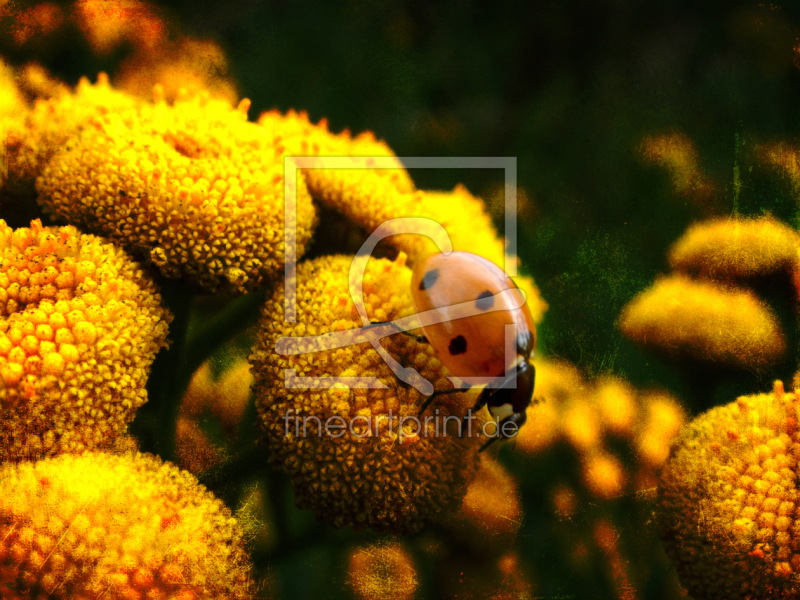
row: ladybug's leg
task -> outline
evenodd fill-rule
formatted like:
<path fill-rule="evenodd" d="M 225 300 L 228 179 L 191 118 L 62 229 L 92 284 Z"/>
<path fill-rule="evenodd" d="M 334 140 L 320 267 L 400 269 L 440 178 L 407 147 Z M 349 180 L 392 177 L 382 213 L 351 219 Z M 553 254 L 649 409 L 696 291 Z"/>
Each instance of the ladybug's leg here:
<path fill-rule="evenodd" d="M 460 432 L 463 433 L 465 424 L 468 419 L 487 404 L 490 398 L 497 390 L 487 386 L 481 392 L 472 408 L 469 409 L 462 419 L 460 428 Z"/>
<path fill-rule="evenodd" d="M 386 321 L 382 322 L 372 322 L 368 325 L 362 327 L 362 329 L 375 326 L 384 325 L 390 325 L 398 332 L 413 338 L 420 343 L 429 343 L 429 340 L 423 335 L 417 335 L 413 334 L 406 330 L 399 328 L 394 322 L 390 321 Z"/>

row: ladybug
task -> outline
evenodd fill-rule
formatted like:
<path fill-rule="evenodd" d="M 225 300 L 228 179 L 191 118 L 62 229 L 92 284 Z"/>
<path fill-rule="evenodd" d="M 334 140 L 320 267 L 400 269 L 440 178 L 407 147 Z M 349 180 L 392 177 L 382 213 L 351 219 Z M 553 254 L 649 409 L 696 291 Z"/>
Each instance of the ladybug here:
<path fill-rule="evenodd" d="M 482 446 L 481 451 L 498 438 L 511 438 L 526 421 L 526 408 L 531 404 L 536 372 L 531 362 L 536 344 L 536 327 L 527 304 L 514 303 L 521 295 L 513 281 L 501 268 L 481 256 L 466 251 L 453 251 L 447 254 L 432 254 L 418 263 L 412 273 L 411 292 L 416 311 L 434 316 L 432 324 L 425 324 L 426 319 L 421 320 L 424 337 L 431 345 L 440 361 L 457 377 L 463 381 L 461 387 L 451 390 L 434 392 L 421 407 L 420 415 L 438 394 L 464 391 L 471 388 L 470 379 L 483 378 L 484 387 L 471 410 L 472 414 L 485 406 L 497 422 L 498 434 Z M 453 318 L 456 305 L 469 308 L 468 317 Z M 505 433 L 504 424 L 515 423 L 511 436 Z M 517 294 L 503 294 L 507 290 L 515 290 Z"/>

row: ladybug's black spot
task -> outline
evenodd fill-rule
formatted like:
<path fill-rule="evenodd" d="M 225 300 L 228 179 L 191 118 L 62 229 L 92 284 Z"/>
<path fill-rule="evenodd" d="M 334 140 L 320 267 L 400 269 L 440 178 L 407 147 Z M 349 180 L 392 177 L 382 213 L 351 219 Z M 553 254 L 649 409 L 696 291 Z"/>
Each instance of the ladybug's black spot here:
<path fill-rule="evenodd" d="M 451 355 L 457 355 L 465 353 L 467 350 L 467 341 L 463 336 L 459 335 L 451 340 L 449 346 L 448 350 Z"/>
<path fill-rule="evenodd" d="M 475 302 L 476 306 L 479 310 L 484 311 L 488 310 L 492 308 L 494 304 L 494 294 L 488 290 L 481 293 L 477 298 Z"/>
<path fill-rule="evenodd" d="M 439 274 L 439 269 L 433 269 L 427 272 L 426 272 L 419 284 L 419 290 L 423 291 L 429 289 L 434 285 L 438 278 Z"/>

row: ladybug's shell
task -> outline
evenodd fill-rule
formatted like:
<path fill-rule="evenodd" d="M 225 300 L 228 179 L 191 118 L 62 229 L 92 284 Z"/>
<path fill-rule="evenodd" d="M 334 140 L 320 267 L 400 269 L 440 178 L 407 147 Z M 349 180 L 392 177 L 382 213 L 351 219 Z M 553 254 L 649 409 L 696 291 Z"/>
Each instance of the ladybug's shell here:
<path fill-rule="evenodd" d="M 417 312 L 436 311 L 437 320 L 441 319 L 441 323 L 422 326 L 423 331 L 442 363 L 457 377 L 500 377 L 510 369 L 520 355 L 517 351 L 505 352 L 505 325 L 515 325 L 517 338 L 525 341 L 522 358 L 527 360 L 535 347 L 536 340 L 535 325 L 527 304 L 517 308 L 506 308 L 514 305 L 509 298 L 494 295 L 509 289 L 518 291 L 511 278 L 499 267 L 483 257 L 467 252 L 454 251 L 449 254 L 433 254 L 419 263 L 412 274 L 411 293 Z M 453 305 L 475 303 L 476 315 L 453 320 L 450 316 Z"/>

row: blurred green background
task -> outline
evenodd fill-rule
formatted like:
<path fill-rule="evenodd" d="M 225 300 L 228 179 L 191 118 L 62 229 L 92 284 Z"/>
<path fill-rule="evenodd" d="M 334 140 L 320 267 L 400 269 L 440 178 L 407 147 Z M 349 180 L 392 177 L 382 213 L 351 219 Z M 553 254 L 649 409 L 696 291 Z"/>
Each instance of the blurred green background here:
<path fill-rule="evenodd" d="M 797 200 L 789 182 L 754 159 L 754 145 L 781 140 L 794 144 L 800 124 L 800 60 L 796 51 L 800 28 L 800 6 L 794 3 L 629 1 L 487 2 L 468 0 L 434 2 L 328 1 L 229 2 L 222 0 L 167 0 L 157 3 L 183 33 L 217 40 L 226 52 L 242 95 L 252 99 L 251 119 L 265 109 L 306 109 L 314 122 L 326 116 L 332 130 L 373 131 L 401 156 L 515 156 L 518 161 L 518 182 L 528 201 L 520 206 L 519 247 L 524 270 L 532 275 L 550 307 L 539 332 L 543 354 L 568 360 L 590 376 L 612 371 L 642 388 L 663 387 L 679 397 L 691 415 L 749 392 L 766 391 L 775 377 L 790 381 L 797 364 L 797 327 L 788 282 L 767 283 L 759 290 L 781 316 L 793 352 L 770 372 L 754 373 L 725 370 L 708 364 L 675 365 L 642 352 L 619 334 L 614 323 L 623 305 L 667 269 L 666 251 L 691 222 L 713 215 L 772 214 L 798 228 Z M 560 557 L 571 542 L 551 521 L 543 483 L 571 477 L 576 457 L 559 446 L 537 460 L 522 460 L 506 448 L 499 456 L 520 479 L 526 517 L 520 539 L 523 556 L 533 569 L 537 598 L 619 598 L 604 568 L 576 574 Z M 346 597 L 341 583 L 344 555 L 327 551 L 377 537 L 311 525 L 311 516 L 293 508 L 289 492 L 280 513 L 307 543 L 278 548 L 259 560 L 261 572 L 275 571 L 279 598 Z M 675 594 L 674 571 L 666 564 L 648 565 L 651 549 L 650 505 L 627 496 L 579 514 L 578 529 L 606 510 L 629 532 L 626 551 L 640 575 L 631 598 L 671 598 Z M 705 207 L 676 192 L 666 170 L 643 160 L 640 149 L 644 136 L 681 132 L 697 145 L 700 166 L 716 190 Z M 116 67 L 126 48 L 100 59 L 78 44 L 0 49 L 14 63 L 36 57 L 66 81 Z M 411 173 L 420 188 L 449 189 L 461 181 L 475 194 L 490 199 L 503 178 L 500 171 L 417 170 Z M 423 582 L 418 598 L 438 597 L 435 568 L 416 556 Z"/>

